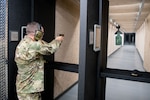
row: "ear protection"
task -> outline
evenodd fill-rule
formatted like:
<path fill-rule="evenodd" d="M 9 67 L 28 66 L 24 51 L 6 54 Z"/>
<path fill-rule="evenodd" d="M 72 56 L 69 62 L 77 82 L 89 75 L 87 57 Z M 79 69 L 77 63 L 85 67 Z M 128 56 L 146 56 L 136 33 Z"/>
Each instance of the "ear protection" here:
<path fill-rule="evenodd" d="M 38 30 L 36 30 L 34 37 L 35 40 L 37 41 L 41 39 L 42 39 L 42 38 L 44 34 L 42 31 L 42 27 L 39 23 L 39 27 Z"/>

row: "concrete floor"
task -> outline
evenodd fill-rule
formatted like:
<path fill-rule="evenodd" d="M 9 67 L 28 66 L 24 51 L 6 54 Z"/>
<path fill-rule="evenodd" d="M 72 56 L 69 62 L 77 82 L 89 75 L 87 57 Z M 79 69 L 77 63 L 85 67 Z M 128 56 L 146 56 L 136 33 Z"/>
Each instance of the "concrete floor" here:
<path fill-rule="evenodd" d="M 68 93 L 66 93 L 56 100 L 78 100 L 78 84 L 77 84 L 68 91 L 66 92 Z"/>
<path fill-rule="evenodd" d="M 133 70 L 135 69 L 140 71 L 144 71 L 143 65 L 141 59 L 137 50 L 135 46 L 133 45 L 125 45 L 123 46 L 119 49 L 119 50 L 108 57 L 107 66 L 107 68 L 123 69 L 128 70 Z"/>
<path fill-rule="evenodd" d="M 150 100 L 150 84 L 148 83 L 138 82 L 125 80 L 117 79 L 107 78 L 106 81 L 106 100 Z M 133 70 L 135 69 L 140 71 L 144 71 L 144 70 L 141 59 L 139 55 L 135 46 L 131 45 L 126 45 L 122 47 L 116 52 L 110 56 L 108 58 L 107 67 L 110 68 L 120 69 Z M 77 100 L 77 94 L 78 84 L 77 84 L 60 98 L 57 100 Z"/>

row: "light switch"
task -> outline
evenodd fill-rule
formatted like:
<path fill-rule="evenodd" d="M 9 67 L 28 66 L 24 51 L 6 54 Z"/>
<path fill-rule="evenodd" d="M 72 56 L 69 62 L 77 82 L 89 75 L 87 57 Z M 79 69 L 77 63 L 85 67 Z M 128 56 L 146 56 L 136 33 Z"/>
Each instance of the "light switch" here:
<path fill-rule="evenodd" d="M 18 41 L 19 39 L 18 32 L 16 31 L 11 31 L 10 33 L 11 37 L 10 35 L 10 41 Z"/>

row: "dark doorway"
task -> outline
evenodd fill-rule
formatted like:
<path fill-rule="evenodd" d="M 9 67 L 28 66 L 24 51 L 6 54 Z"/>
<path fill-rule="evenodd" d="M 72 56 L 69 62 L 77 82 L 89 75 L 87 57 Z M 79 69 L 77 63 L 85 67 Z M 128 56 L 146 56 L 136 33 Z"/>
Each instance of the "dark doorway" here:
<path fill-rule="evenodd" d="M 124 36 L 124 45 L 135 45 L 135 33 L 125 33 Z"/>

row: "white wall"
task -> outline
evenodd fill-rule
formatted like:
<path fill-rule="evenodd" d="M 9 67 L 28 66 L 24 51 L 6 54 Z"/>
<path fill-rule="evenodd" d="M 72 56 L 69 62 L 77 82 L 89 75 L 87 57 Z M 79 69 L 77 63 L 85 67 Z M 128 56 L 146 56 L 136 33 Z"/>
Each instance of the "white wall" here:
<path fill-rule="evenodd" d="M 136 47 L 138 50 L 143 61 L 144 59 L 144 53 L 145 39 L 145 23 L 143 23 L 141 27 L 140 27 L 136 33 L 136 37 L 135 42 Z"/>
<path fill-rule="evenodd" d="M 138 50 L 143 61 L 143 64 L 146 71 L 150 72 L 150 13 L 147 18 L 146 17 L 145 21 L 139 29 L 137 30 L 136 35 L 136 46 Z"/>
<path fill-rule="evenodd" d="M 146 70 L 146 71 L 150 72 L 150 13 L 149 15 L 145 21 L 145 42 L 144 55 L 144 67 Z"/>

